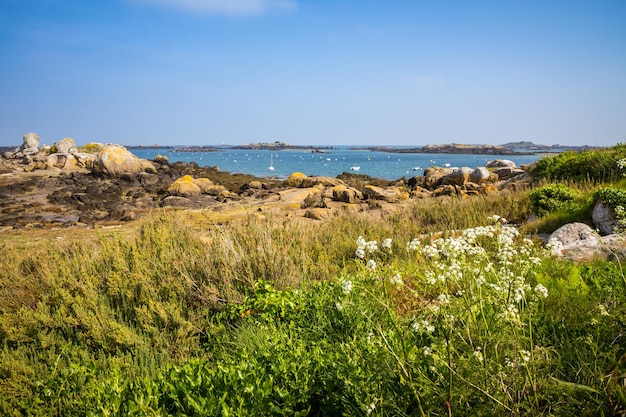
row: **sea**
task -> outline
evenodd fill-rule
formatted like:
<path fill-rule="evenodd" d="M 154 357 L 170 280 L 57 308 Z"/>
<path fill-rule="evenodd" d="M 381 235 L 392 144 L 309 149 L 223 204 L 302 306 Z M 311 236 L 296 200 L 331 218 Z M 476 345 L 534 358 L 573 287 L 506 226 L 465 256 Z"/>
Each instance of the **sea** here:
<path fill-rule="evenodd" d="M 457 154 L 394 153 L 377 151 L 349 146 L 337 146 L 331 149 L 323 149 L 321 154 L 310 149 L 286 150 L 248 150 L 225 148 L 210 152 L 184 152 L 169 148 L 160 148 L 130 149 L 132 153 L 141 158 L 152 159 L 158 155 L 167 156 L 170 162 L 194 162 L 201 166 L 217 167 L 222 171 L 249 174 L 260 177 L 285 179 L 294 172 L 301 172 L 309 176 L 326 176 L 335 177 L 345 172 L 368 175 L 372 177 L 392 180 L 423 175 L 424 169 L 432 166 L 449 167 L 468 167 L 473 168 L 484 166 L 490 159 L 510 159 L 518 166 L 531 163 L 541 158 L 541 154 L 499 156 L 495 155 Z"/>

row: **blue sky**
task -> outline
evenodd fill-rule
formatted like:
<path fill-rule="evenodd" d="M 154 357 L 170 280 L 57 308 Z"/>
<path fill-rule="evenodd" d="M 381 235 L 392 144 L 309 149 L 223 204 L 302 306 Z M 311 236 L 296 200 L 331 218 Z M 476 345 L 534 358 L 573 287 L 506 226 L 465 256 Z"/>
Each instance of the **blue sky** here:
<path fill-rule="evenodd" d="M 440 0 L 89 0 L 0 0 L 0 146 L 21 144 L 22 135 L 34 130 L 47 145 L 69 136 L 81 144 L 95 141 L 127 144 L 238 144 L 281 140 L 293 144 L 423 145 L 437 143 L 499 144 L 511 141 L 528 140 L 542 144 L 611 145 L 626 141 L 626 0 Z"/>

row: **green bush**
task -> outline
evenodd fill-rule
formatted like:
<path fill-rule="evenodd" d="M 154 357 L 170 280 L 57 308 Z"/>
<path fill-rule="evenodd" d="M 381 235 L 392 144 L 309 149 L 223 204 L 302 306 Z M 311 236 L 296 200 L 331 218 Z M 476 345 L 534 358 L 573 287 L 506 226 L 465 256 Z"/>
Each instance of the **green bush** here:
<path fill-rule="evenodd" d="M 561 180 L 582 181 L 586 180 L 601 181 L 612 181 L 621 177 L 622 173 L 617 162 L 626 157 L 626 144 L 618 144 L 616 146 L 604 149 L 589 150 L 580 152 L 564 152 L 556 155 L 543 158 L 537 161 L 536 165 L 531 172 L 534 177 L 552 180 Z"/>
<path fill-rule="evenodd" d="M 536 213 L 541 216 L 548 214 L 566 206 L 575 200 L 578 194 L 578 192 L 562 184 L 557 183 L 545 186 L 532 191 L 529 195 L 529 198 Z"/>

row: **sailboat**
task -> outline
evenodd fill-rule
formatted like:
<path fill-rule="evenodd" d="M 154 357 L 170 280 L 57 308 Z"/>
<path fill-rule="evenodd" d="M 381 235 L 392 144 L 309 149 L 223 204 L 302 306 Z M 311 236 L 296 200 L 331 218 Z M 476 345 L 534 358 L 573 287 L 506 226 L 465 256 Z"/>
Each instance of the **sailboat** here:
<path fill-rule="evenodd" d="M 270 167 L 269 165 L 268 170 L 273 171 L 274 171 L 273 162 L 273 153 L 271 154 L 271 158 Z"/>

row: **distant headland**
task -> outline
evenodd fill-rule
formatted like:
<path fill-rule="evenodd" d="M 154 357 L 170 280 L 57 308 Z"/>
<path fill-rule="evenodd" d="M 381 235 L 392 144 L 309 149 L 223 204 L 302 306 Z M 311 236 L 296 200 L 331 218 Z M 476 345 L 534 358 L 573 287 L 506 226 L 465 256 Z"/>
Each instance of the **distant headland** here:
<path fill-rule="evenodd" d="M 436 144 L 426 145 L 422 147 L 404 147 L 382 146 L 351 148 L 352 149 L 361 149 L 373 151 L 393 153 L 414 153 L 437 154 L 469 154 L 492 155 L 530 155 L 540 153 L 557 153 L 565 151 L 579 151 L 593 148 L 588 146 L 540 145 L 525 141 L 512 142 L 501 145 L 486 145 L 458 144 Z"/>

